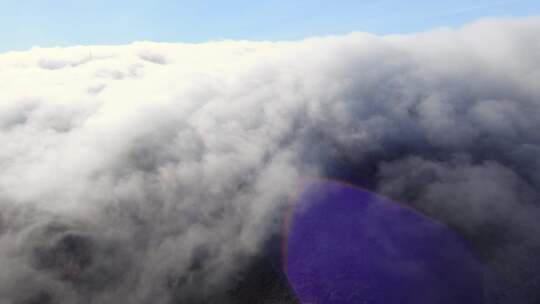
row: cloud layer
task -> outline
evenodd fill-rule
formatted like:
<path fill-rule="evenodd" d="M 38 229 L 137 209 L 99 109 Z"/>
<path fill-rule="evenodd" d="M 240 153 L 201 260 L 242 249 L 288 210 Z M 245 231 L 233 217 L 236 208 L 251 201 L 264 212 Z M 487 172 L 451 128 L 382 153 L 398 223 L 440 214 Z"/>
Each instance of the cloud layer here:
<path fill-rule="evenodd" d="M 503 276 L 506 286 L 500 293 L 486 292 L 501 303 L 533 303 L 539 299 L 540 210 L 540 18 L 483 20 L 455 30 L 441 29 L 419 34 L 380 37 L 362 33 L 289 42 L 224 41 L 201 44 L 169 44 L 140 42 L 124 46 L 82 46 L 0 54 L 0 303 L 208 303 L 220 294 L 219 303 L 227 303 L 224 295 L 268 237 L 279 231 L 280 212 L 305 178 L 321 176 L 356 182 L 403 202 L 452 226 L 470 240 L 486 263 Z"/>

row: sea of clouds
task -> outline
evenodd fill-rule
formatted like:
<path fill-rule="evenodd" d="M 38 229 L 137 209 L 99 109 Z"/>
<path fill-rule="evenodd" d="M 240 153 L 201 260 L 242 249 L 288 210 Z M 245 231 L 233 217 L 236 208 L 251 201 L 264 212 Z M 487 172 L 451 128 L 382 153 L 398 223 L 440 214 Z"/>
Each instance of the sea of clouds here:
<path fill-rule="evenodd" d="M 409 205 L 455 229 L 469 241 L 489 268 L 504 278 L 504 288 L 491 297 L 500 303 L 536 303 L 540 298 L 540 24 L 540 18 L 485 19 L 457 29 L 438 29 L 423 33 L 382 37 L 364 33 L 287 42 L 224 41 L 195 44 L 138 42 L 122 46 L 80 46 L 65 48 L 35 48 L 29 51 L 0 54 L 0 302 L 18 304 L 109 303 L 228 303 L 227 291 L 270 236 L 280 232 L 282 211 L 305 179 L 323 177 L 357 183 Z"/>

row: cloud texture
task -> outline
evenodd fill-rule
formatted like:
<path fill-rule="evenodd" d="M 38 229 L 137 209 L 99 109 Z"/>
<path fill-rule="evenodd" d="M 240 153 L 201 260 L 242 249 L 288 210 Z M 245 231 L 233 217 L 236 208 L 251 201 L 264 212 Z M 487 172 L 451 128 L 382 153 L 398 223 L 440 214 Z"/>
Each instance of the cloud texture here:
<path fill-rule="evenodd" d="M 399 200 L 455 228 L 470 240 L 485 262 L 503 276 L 507 288 L 489 296 L 500 303 L 534 303 L 539 297 L 540 211 L 540 18 L 485 20 L 455 30 L 441 29 L 419 34 L 380 37 L 362 33 L 289 42 L 260 42 L 228 41 L 199 44 L 171 44 L 140 42 L 124 46 L 100 46 L 45 49 L 0 54 L 0 303 L 202 303 L 235 301 L 224 296 L 268 237 L 278 232 L 281 211 L 306 177 L 331 177 L 358 183 Z"/>

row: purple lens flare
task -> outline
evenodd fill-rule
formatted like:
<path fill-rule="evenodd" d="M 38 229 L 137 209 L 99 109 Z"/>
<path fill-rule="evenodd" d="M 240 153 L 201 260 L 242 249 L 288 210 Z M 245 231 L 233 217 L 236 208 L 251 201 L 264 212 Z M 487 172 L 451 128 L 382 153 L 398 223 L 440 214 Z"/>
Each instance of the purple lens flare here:
<path fill-rule="evenodd" d="M 455 232 L 419 213 L 368 191 L 334 181 L 318 180 L 307 184 L 289 215 L 288 232 L 284 245 L 285 268 L 288 279 L 302 304 L 323 303 L 345 303 L 456 304 L 483 303 L 483 267 L 460 237 Z"/>

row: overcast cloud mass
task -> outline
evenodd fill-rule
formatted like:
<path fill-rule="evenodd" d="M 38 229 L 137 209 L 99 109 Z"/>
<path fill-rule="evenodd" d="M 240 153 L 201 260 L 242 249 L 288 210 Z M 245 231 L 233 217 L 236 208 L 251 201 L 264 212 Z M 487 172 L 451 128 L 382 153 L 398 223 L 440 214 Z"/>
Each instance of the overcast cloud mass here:
<path fill-rule="evenodd" d="M 270 235 L 280 232 L 282 211 L 305 178 L 326 177 L 357 183 L 404 203 L 451 226 L 468 239 L 486 264 L 503 276 L 507 287 L 500 291 L 488 286 L 486 296 L 497 303 L 537 303 L 540 298 L 540 53 L 540 18 L 520 19 L 488 19 L 454 30 L 444 29 L 418 34 L 380 37 L 362 33 L 289 42 L 260 42 L 228 41 L 199 44 L 170 44 L 139 42 L 123 46 L 100 46 L 45 49 L 0 54 L 0 302 L 19 304 L 46 303 L 234 303 L 228 292 Z"/>

